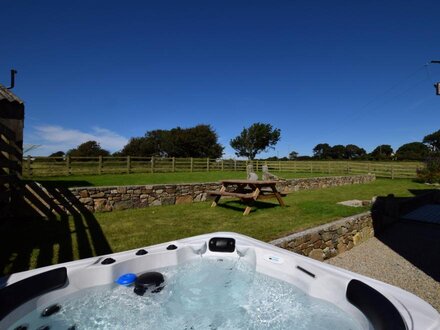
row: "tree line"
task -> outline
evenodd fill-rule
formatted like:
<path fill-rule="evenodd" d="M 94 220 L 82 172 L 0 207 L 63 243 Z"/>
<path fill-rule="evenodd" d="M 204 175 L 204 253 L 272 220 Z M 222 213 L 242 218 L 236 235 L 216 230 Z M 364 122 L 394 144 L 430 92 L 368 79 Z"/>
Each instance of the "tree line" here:
<path fill-rule="evenodd" d="M 218 136 L 214 129 L 209 125 L 203 124 L 188 128 L 177 127 L 170 130 L 157 130 L 147 131 L 144 136 L 131 138 L 125 146 L 119 151 L 112 154 L 107 150 L 103 149 L 97 141 L 88 141 L 66 152 L 60 151 L 54 153 L 49 156 L 54 157 L 61 157 L 65 155 L 69 156 L 80 157 L 113 156 L 163 157 L 198 158 L 211 158 L 216 159 L 222 157 L 224 148 L 218 141 Z M 229 142 L 236 152 L 236 156 L 254 159 L 257 154 L 274 147 L 280 138 L 281 132 L 279 129 L 273 128 L 271 124 L 255 123 L 248 128 L 244 128 L 238 136 Z"/>
<path fill-rule="evenodd" d="M 317 144 L 313 149 L 313 158 L 318 159 L 345 159 L 368 160 L 416 160 L 421 161 L 426 159 L 427 157 L 440 151 L 440 130 L 436 131 L 436 132 L 426 135 L 421 142 L 413 142 L 404 144 L 398 148 L 395 153 L 391 145 L 383 144 L 376 147 L 372 152 L 368 153 L 364 149 L 353 144 L 345 145 L 347 146 L 339 145 L 331 146 L 326 143 Z"/>
<path fill-rule="evenodd" d="M 87 141 L 66 152 L 58 151 L 49 156 L 54 157 L 68 156 L 81 157 L 112 156 L 166 157 L 197 158 L 211 158 L 216 159 L 222 157 L 224 148 L 218 141 L 218 135 L 210 125 L 201 124 L 188 128 L 177 127 L 169 130 L 157 130 L 147 131 L 144 136 L 131 138 L 121 150 L 112 154 L 107 150 L 103 149 L 97 141 Z M 307 159 L 326 160 L 424 160 L 431 155 L 440 153 L 440 130 L 425 136 L 421 142 L 413 142 L 402 145 L 394 152 L 393 148 L 387 144 L 378 145 L 372 152 L 367 153 L 365 149 L 353 144 L 332 146 L 327 143 L 319 143 L 313 149 L 313 156 L 301 156 L 295 151 L 291 151 L 288 156 L 283 158 L 273 157 L 266 158 L 266 160 L 303 160 Z M 281 130 L 276 128 L 269 124 L 257 122 L 242 130 L 239 135 L 230 140 L 230 145 L 235 151 L 236 156 L 254 159 L 261 153 L 273 149 L 281 137 Z"/>

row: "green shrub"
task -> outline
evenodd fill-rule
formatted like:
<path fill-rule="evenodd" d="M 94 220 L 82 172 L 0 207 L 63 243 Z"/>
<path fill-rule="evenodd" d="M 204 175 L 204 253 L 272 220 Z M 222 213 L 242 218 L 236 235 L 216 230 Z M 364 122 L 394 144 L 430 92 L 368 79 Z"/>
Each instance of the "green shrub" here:
<path fill-rule="evenodd" d="M 426 160 L 426 168 L 418 170 L 417 171 L 417 175 L 418 181 L 429 183 L 440 183 L 440 154 L 436 154 L 431 156 Z"/>

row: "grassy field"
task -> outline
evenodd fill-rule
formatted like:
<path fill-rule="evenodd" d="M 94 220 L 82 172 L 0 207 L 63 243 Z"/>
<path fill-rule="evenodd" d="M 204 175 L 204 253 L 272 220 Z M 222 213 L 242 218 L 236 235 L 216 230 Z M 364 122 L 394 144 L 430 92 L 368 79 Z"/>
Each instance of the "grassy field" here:
<path fill-rule="evenodd" d="M 172 183 L 212 182 L 214 182 L 224 179 L 246 179 L 246 173 L 242 171 L 215 171 L 211 172 L 192 172 L 158 173 L 117 174 L 72 176 L 50 177 L 40 177 L 32 180 L 40 182 L 45 185 L 69 187 L 104 186 L 127 185 L 157 184 Z M 298 178 L 324 176 L 329 176 L 329 174 L 303 173 L 284 172 L 280 173 L 274 172 L 272 173 L 284 178 Z M 262 173 L 258 173 L 261 178 Z"/>
<path fill-rule="evenodd" d="M 379 179 L 372 183 L 315 190 L 308 190 L 291 193 L 284 199 L 288 207 L 282 208 L 274 203 L 262 203 L 248 216 L 242 217 L 243 205 L 234 201 L 222 201 L 219 207 L 211 208 L 208 202 L 170 206 L 165 206 L 94 214 L 88 213 L 62 219 L 44 220 L 32 220 L 25 223 L 11 223 L 0 226 L 0 271 L 5 274 L 56 263 L 131 249 L 190 236 L 217 231 L 231 231 L 241 233 L 261 240 L 268 241 L 287 234 L 367 210 L 367 208 L 354 208 L 336 204 L 336 202 L 351 199 L 370 199 L 374 196 L 393 193 L 397 196 L 411 196 L 414 191 L 427 189 L 425 185 L 416 183 L 405 179 L 397 180 Z"/>

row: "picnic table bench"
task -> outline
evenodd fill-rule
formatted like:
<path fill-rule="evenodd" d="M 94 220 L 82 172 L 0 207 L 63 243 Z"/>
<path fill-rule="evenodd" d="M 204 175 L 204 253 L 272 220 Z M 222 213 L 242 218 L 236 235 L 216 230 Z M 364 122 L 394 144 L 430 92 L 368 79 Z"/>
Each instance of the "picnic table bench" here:
<path fill-rule="evenodd" d="M 219 182 L 222 184 L 220 191 L 207 191 L 208 194 L 216 197 L 210 207 L 216 207 L 221 197 L 235 197 L 240 199 L 243 203 L 247 205 L 243 215 L 248 215 L 255 200 L 271 199 L 275 198 L 283 208 L 285 205 L 282 199 L 286 194 L 279 192 L 276 187 L 277 181 L 268 180 L 264 181 L 254 180 L 223 180 Z M 232 191 L 228 191 L 227 188 L 233 186 L 236 188 Z"/>

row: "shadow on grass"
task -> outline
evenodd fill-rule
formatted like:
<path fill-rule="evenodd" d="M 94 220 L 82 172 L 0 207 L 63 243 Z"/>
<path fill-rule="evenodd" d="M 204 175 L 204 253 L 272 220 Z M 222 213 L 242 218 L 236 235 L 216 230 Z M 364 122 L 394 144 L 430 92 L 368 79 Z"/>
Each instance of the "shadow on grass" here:
<path fill-rule="evenodd" d="M 440 201 L 440 190 L 409 190 L 416 196 L 412 197 L 403 197 L 397 198 L 391 195 L 386 197 L 378 197 L 372 208 L 373 223 L 375 230 L 375 236 L 382 242 L 408 261 L 434 279 L 440 282 L 440 225 L 421 221 L 402 219 L 404 215 L 427 204 L 438 204 Z"/>
<path fill-rule="evenodd" d="M 38 180 L 35 182 L 37 182 L 46 188 L 62 188 L 81 187 L 87 187 L 94 186 L 91 182 L 84 180 Z M 34 182 L 36 181 L 28 180 L 24 180 L 23 183 L 25 184 L 29 184 Z"/>
<path fill-rule="evenodd" d="M 241 203 L 237 201 L 227 201 L 223 202 L 223 201 L 219 204 L 217 204 L 217 207 L 220 207 L 237 211 L 243 213 L 246 207 L 246 204 Z M 251 204 L 252 209 L 251 213 L 252 213 L 257 209 L 269 209 L 277 207 L 281 207 L 278 203 L 262 202 L 257 201 Z"/>
<path fill-rule="evenodd" d="M 27 181 L 21 185 L 19 202 L 14 206 L 14 213 L 12 217 L 0 225 L 0 276 L 29 269 L 33 267 L 40 267 L 73 260 L 111 253 L 112 250 L 99 224 L 93 214 L 82 204 L 76 198 L 67 188 L 63 187 L 42 186 L 34 182 Z"/>
<path fill-rule="evenodd" d="M 431 193 L 439 190 L 437 189 L 408 189 L 409 192 L 415 196 L 417 196 Z"/>

